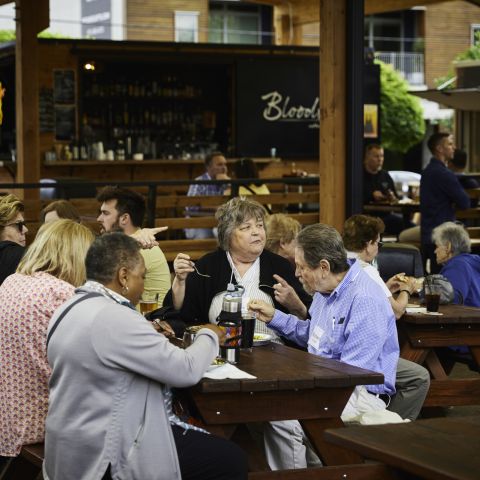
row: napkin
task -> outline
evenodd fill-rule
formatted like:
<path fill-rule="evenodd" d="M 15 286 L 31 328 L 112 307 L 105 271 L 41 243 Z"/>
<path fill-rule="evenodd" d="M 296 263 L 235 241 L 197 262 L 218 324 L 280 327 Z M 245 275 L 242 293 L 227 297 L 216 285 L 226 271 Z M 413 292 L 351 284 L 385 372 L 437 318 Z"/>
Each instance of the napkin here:
<path fill-rule="evenodd" d="M 426 307 L 407 307 L 406 309 L 406 313 L 426 313 Z"/>
<path fill-rule="evenodd" d="M 205 372 L 203 376 L 204 378 L 217 379 L 253 379 L 258 378 L 241 370 L 229 363 L 224 364 L 212 370 Z"/>

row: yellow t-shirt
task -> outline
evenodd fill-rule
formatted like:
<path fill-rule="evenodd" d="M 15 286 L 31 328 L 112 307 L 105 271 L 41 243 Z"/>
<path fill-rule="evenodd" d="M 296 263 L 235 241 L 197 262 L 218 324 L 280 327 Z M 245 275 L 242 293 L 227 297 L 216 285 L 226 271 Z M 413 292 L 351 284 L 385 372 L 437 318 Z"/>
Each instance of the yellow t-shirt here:
<path fill-rule="evenodd" d="M 240 196 L 245 195 L 253 195 L 251 194 L 260 195 L 269 195 L 270 193 L 269 189 L 268 189 L 267 185 L 263 184 L 259 186 L 252 184 L 248 185 L 248 189 L 243 186 L 239 186 L 239 194 Z M 269 204 L 264 205 L 271 211 L 271 205 Z"/>
<path fill-rule="evenodd" d="M 144 288 L 144 292 L 142 296 L 145 300 L 154 300 L 158 292 L 158 305 L 161 306 L 164 298 L 171 286 L 171 277 L 167 261 L 164 254 L 160 248 L 157 246 L 150 249 L 141 249 L 140 251 L 145 263 L 146 269 L 146 275 Z"/>

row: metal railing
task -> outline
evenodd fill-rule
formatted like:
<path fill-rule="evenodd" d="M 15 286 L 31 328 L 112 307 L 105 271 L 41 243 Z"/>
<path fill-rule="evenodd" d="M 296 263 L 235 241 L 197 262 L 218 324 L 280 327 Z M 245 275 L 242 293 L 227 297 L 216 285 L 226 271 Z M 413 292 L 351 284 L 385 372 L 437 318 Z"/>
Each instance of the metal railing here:
<path fill-rule="evenodd" d="M 423 85 L 425 80 L 424 69 L 424 54 L 420 53 L 398 52 L 375 52 L 375 58 L 387 64 L 392 65 L 394 69 L 401 73 L 404 78 L 412 85 Z"/>

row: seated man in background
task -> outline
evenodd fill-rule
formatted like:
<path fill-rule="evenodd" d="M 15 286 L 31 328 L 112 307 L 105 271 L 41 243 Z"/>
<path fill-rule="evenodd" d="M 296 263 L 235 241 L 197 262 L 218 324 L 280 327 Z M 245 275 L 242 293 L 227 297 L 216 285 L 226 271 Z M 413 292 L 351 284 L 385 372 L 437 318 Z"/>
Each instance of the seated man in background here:
<path fill-rule="evenodd" d="M 141 230 L 146 209 L 145 200 L 141 194 L 125 188 L 114 186 L 107 186 L 97 195 L 97 200 L 102 203 L 97 221 L 102 225 L 102 232 L 122 231 L 129 236 Z M 145 286 L 142 298 L 146 300 L 157 300 L 160 306 L 171 285 L 170 273 L 165 255 L 157 245 L 150 249 L 144 249 L 140 251 L 145 263 L 146 269 Z"/>
<path fill-rule="evenodd" d="M 393 202 L 400 199 L 395 189 L 394 181 L 388 172 L 383 169 L 384 157 L 384 148 L 377 144 L 368 144 L 365 150 L 364 161 L 363 187 L 364 189 L 364 204 L 379 202 Z M 397 235 L 406 228 L 414 226 L 412 222 L 406 224 L 402 216 L 398 214 L 391 212 L 386 213 L 381 211 L 371 213 L 381 218 L 385 225 L 385 232 L 389 234 Z"/>
<path fill-rule="evenodd" d="M 298 234 L 295 253 L 296 273 L 306 290 L 313 294 L 313 300 L 309 310 L 310 318 L 302 320 L 293 315 L 276 310 L 272 305 L 257 299 L 249 301 L 249 309 L 257 314 L 257 319 L 266 323 L 270 329 L 307 349 L 311 353 L 384 374 L 384 383 L 379 385 L 356 386 L 342 414 L 343 421 L 356 421 L 359 416 L 382 410 L 392 423 L 401 420 L 399 416 L 391 412 L 384 412 L 391 396 L 395 394 L 395 377 L 399 354 L 399 349 L 395 319 L 391 306 L 382 290 L 363 270 L 358 261 L 349 264 L 341 237 L 334 228 L 323 224 L 307 226 Z M 268 450 L 276 456 L 276 464 L 286 468 L 295 468 L 290 455 L 295 448 L 282 422 L 269 423 L 270 429 L 265 432 L 266 438 L 271 444 Z"/>
<path fill-rule="evenodd" d="M 205 160 L 206 172 L 194 180 L 229 180 L 227 173 L 227 162 L 223 153 L 217 151 L 208 155 Z M 194 184 L 189 187 L 187 196 L 208 196 L 223 195 L 227 186 L 222 184 Z M 192 229 L 185 229 L 185 235 L 187 239 L 193 239 L 214 238 L 213 229 L 208 229 L 194 228 Z M 186 208 L 187 216 L 213 216 L 216 208 L 208 209 L 202 209 L 199 207 L 191 206 Z"/>
<path fill-rule="evenodd" d="M 477 188 L 480 186 L 478 181 L 474 178 L 465 175 L 465 171 L 467 164 L 467 155 L 465 151 L 458 149 L 456 149 L 451 159 L 448 163 L 448 167 L 457 177 L 460 183 L 465 190 Z M 473 208 L 477 206 L 478 200 L 476 199 L 471 199 L 471 207 Z"/>

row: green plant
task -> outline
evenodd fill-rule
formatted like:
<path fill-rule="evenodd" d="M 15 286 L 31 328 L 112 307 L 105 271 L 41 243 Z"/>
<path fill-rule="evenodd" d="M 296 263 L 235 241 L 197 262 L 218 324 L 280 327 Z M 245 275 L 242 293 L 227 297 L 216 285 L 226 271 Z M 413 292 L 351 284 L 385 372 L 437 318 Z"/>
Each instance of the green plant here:
<path fill-rule="evenodd" d="M 475 32 L 475 38 L 474 45 L 464 51 L 460 53 L 455 57 L 454 61 L 471 60 L 480 60 L 480 32 Z M 453 69 L 452 67 L 446 75 L 435 79 L 435 84 L 437 87 L 441 85 L 451 79 L 455 76 Z M 455 86 L 454 82 L 453 82 L 445 88 L 454 88 Z"/>
<path fill-rule="evenodd" d="M 0 43 L 15 41 L 16 37 L 16 34 L 14 30 L 0 30 Z M 43 31 L 38 34 L 39 39 L 40 38 L 70 38 L 60 33 L 55 33 L 47 31 Z"/>
<path fill-rule="evenodd" d="M 385 148 L 396 152 L 405 153 L 408 149 L 422 140 L 425 133 L 425 124 L 423 118 L 423 113 L 419 98 L 413 96 L 408 93 L 408 84 L 393 67 L 380 61 L 376 61 L 380 66 L 381 96 L 381 111 L 380 118 L 382 133 L 382 143 Z"/>

